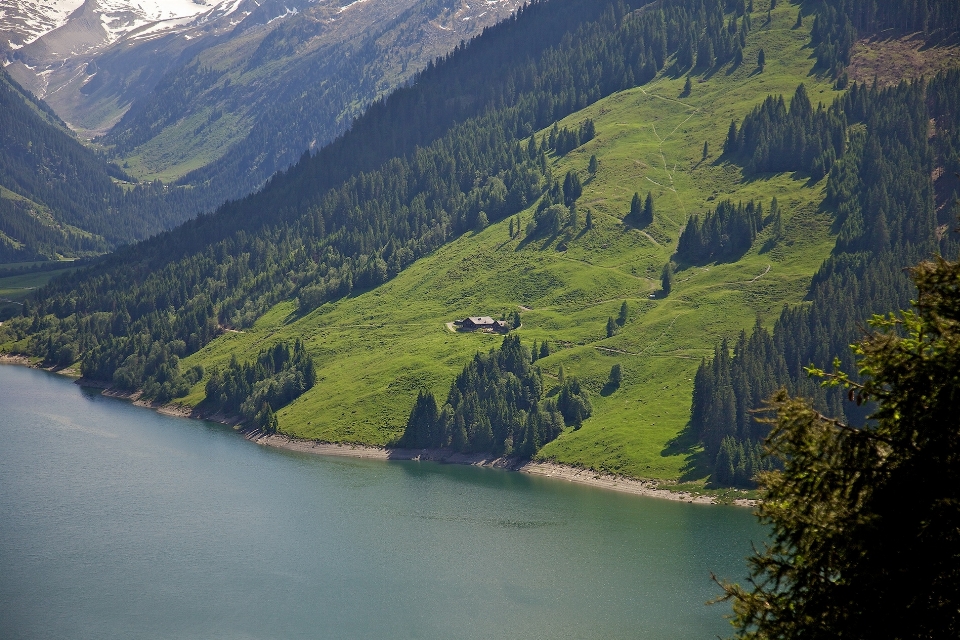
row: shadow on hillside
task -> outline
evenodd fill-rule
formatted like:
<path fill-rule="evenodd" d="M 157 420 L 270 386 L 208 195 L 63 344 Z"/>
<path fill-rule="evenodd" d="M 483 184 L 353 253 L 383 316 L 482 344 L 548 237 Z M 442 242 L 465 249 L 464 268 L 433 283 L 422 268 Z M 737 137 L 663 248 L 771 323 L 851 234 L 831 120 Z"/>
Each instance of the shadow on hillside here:
<path fill-rule="evenodd" d="M 600 395 L 603 397 L 607 397 L 611 395 L 617 391 L 620 387 L 620 385 L 608 380 L 602 389 L 601 388 Z"/>
<path fill-rule="evenodd" d="M 681 469 L 680 482 L 686 482 L 700 479 L 710 475 L 711 467 L 699 442 L 689 424 L 674 438 L 670 440 L 661 452 L 662 457 L 684 456 L 684 462 Z"/>

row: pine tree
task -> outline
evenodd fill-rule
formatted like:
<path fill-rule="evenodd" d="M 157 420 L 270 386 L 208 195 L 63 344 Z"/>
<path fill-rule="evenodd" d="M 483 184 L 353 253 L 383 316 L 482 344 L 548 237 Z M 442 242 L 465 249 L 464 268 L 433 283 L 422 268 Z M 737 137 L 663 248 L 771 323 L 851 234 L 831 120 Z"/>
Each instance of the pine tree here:
<path fill-rule="evenodd" d="M 612 316 L 608 318 L 606 325 L 606 334 L 607 338 L 613 337 L 618 332 L 618 326 L 616 322 Z"/>
<path fill-rule="evenodd" d="M 635 192 L 632 198 L 630 208 L 629 216 L 633 219 L 637 220 L 638 222 L 642 221 L 642 203 L 640 198 L 639 193 Z"/>
<path fill-rule="evenodd" d="M 624 326 L 628 318 L 629 310 L 628 304 L 626 300 L 624 300 L 621 305 L 617 321 L 618 326 Z"/>
<path fill-rule="evenodd" d="M 765 58 L 765 52 L 761 47 L 758 53 L 758 66 L 761 72 L 764 70 L 765 66 L 766 59 Z"/>
<path fill-rule="evenodd" d="M 735 154 L 738 150 L 738 132 L 736 120 L 731 120 L 731 121 L 724 147 L 724 154 Z"/>
<path fill-rule="evenodd" d="M 593 221 L 592 212 L 588 207 L 586 214 L 585 222 L 585 226 L 587 230 L 591 230 L 593 227 Z"/>
<path fill-rule="evenodd" d="M 621 365 L 618 363 L 612 366 L 609 377 L 608 383 L 610 387 L 615 389 L 620 387 L 622 380 L 622 372 Z"/>
<path fill-rule="evenodd" d="M 705 141 L 703 146 L 702 155 L 702 161 L 706 160 L 709 154 L 709 146 L 707 141 Z"/>
<path fill-rule="evenodd" d="M 644 204 L 642 216 L 642 223 L 644 226 L 652 224 L 654 219 L 654 206 L 652 192 L 648 192 Z"/>
<path fill-rule="evenodd" d="M 874 408 L 869 427 L 859 427 L 827 416 L 781 390 L 772 399 L 768 453 L 783 462 L 783 471 L 761 474 L 760 520 L 772 526 L 770 541 L 750 559 L 749 586 L 725 584 L 726 599 L 734 601 L 734 624 L 741 638 L 936 638 L 956 637 L 960 624 L 960 520 L 955 489 L 960 481 L 960 427 L 955 406 L 960 393 L 960 328 L 960 265 L 940 259 L 917 266 L 912 273 L 918 292 L 914 311 L 874 319 L 874 332 L 854 347 L 864 382 L 856 382 L 844 374 L 812 370 L 828 387 L 842 389 L 856 405 L 870 399 Z"/>
<path fill-rule="evenodd" d="M 597 158 L 594 153 L 590 158 L 588 166 L 588 170 L 591 175 L 595 175 L 598 171 L 599 165 Z"/>
<path fill-rule="evenodd" d="M 665 297 L 671 293 L 673 284 L 674 274 L 673 266 L 672 262 L 667 262 L 664 266 L 661 276 L 661 289 Z"/>

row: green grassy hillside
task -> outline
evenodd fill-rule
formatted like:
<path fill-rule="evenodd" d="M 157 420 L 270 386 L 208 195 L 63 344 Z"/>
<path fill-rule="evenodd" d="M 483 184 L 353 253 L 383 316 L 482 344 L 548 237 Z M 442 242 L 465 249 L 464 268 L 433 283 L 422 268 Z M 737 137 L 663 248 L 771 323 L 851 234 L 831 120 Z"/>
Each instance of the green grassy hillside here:
<path fill-rule="evenodd" d="M 769 94 L 790 94 L 803 81 L 813 101 L 828 104 L 835 96 L 829 80 L 812 75 L 808 25 L 795 30 L 796 5 L 784 4 L 773 11 L 773 22 L 766 24 L 766 3 L 758 3 L 742 66 L 693 75 L 690 95 L 681 97 L 685 79 L 664 74 L 645 86 L 615 94 L 560 122 L 572 128 L 588 117 L 596 121 L 597 137 L 564 157 L 551 159 L 554 177 L 578 170 L 584 182 L 577 227 L 556 237 L 510 238 L 507 220 L 453 242 L 413 265 L 387 284 L 298 316 L 295 302 L 279 304 L 245 333 L 229 332 L 186 360 L 184 366 L 227 364 L 232 354 L 243 360 L 277 339 L 302 337 L 316 360 L 319 376 L 315 387 L 278 413 L 280 430 L 294 436 L 341 442 L 387 444 L 400 435 L 418 390 L 425 387 L 443 399 L 453 378 L 473 354 L 500 344 L 499 336 L 453 333 L 445 324 L 465 315 L 496 315 L 520 309 L 523 325 L 518 331 L 524 342 L 549 340 L 556 351 L 539 363 L 549 384 L 561 367 L 587 384 L 594 407 L 593 418 L 543 448 L 539 457 L 640 477 L 696 481 L 707 475 L 696 468 L 696 450 L 683 434 L 689 415 L 692 377 L 702 357 L 709 355 L 720 337 L 734 337 L 757 320 L 771 324 L 784 304 L 800 303 L 813 273 L 833 247 L 830 213 L 820 210 L 824 181 L 811 184 L 807 176 L 778 174 L 744 179 L 739 168 L 718 156 L 731 119 L 742 117 Z M 706 212 L 722 199 L 770 201 L 776 195 L 784 213 L 784 233 L 777 242 L 764 230 L 740 261 L 680 270 L 670 297 L 657 296 L 660 271 L 674 251 L 681 228 L 689 215 Z M 634 192 L 654 194 L 655 222 L 643 231 L 623 222 Z M 606 337 L 607 317 L 616 317 L 625 299 L 630 309 L 628 321 L 615 337 Z M 612 364 L 623 366 L 623 384 L 611 394 L 605 386 Z M 184 401 L 195 405 L 203 399 L 202 381 Z M 761 73 L 755 63 L 760 47 L 766 51 L 767 66 Z M 600 162 L 594 177 L 586 169 L 592 153 Z M 533 219 L 532 207 L 520 215 L 522 229 Z M 583 225 L 588 208 L 595 224 L 589 230 Z M 702 160 L 705 140 L 711 152 Z"/>

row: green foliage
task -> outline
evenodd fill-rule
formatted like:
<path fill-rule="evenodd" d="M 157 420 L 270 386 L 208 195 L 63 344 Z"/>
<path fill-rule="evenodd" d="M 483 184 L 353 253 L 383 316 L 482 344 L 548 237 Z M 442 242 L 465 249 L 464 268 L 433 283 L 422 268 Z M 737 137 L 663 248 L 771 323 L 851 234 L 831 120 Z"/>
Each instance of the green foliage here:
<path fill-rule="evenodd" d="M 841 157 L 845 150 L 847 123 L 842 103 L 836 103 L 829 109 L 813 109 L 805 87 L 802 83 L 796 89 L 788 112 L 782 96 L 768 98 L 748 115 L 738 130 L 733 122 L 723 152 L 743 157 L 745 168 L 750 172 L 809 171 L 814 180 L 819 180 L 830 171 L 837 157 Z"/>
<path fill-rule="evenodd" d="M 639 193 L 635 192 L 631 202 L 629 218 L 639 226 L 644 227 L 648 226 L 653 223 L 654 217 L 654 209 L 652 192 L 648 192 L 645 200 L 641 202 Z"/>
<path fill-rule="evenodd" d="M 6 70 L 0 71 L 0 179 L 0 262 L 31 260 L 39 257 L 56 258 L 60 255 L 79 256 L 103 253 L 111 247 L 143 238 L 183 221 L 196 211 L 185 208 L 180 190 L 166 191 L 161 184 L 129 184 L 126 190 L 115 181 L 132 181 L 117 167 L 109 164 L 78 141 L 49 109 L 12 80 Z"/>
<path fill-rule="evenodd" d="M 764 226 L 762 206 L 751 201 L 745 207 L 742 203 L 735 206 L 731 201 L 723 201 L 701 221 L 700 216 L 690 216 L 679 240 L 676 255 L 680 260 L 689 264 L 703 264 L 715 261 L 733 261 L 743 255 L 752 245 L 758 233 Z"/>
<path fill-rule="evenodd" d="M 302 342 L 298 340 L 291 345 L 285 342 L 279 342 L 272 347 L 262 350 L 253 363 L 239 363 L 234 357 L 224 371 L 215 368 L 205 386 L 207 404 L 214 410 L 242 416 L 248 423 L 268 433 L 277 432 L 277 421 L 274 412 L 292 401 L 314 386 L 316 379 L 316 372 L 313 360 L 306 351 Z"/>
<path fill-rule="evenodd" d="M 569 207 L 575 203 L 578 198 L 582 195 L 582 183 L 577 172 L 573 171 L 568 171 L 565 177 L 563 185 L 563 201 L 565 205 Z"/>
<path fill-rule="evenodd" d="M 763 474 L 759 516 L 773 528 L 770 544 L 750 558 L 751 576 L 747 587 L 725 584 L 726 599 L 733 600 L 739 638 L 954 637 L 960 630 L 960 525 L 955 488 L 960 480 L 960 429 L 956 409 L 960 388 L 960 265 L 940 260 L 920 264 L 912 273 L 919 293 L 916 311 L 872 319 L 875 331 L 855 347 L 862 384 L 843 374 L 811 370 L 858 404 L 869 399 L 875 408 L 869 426 L 859 427 L 823 415 L 808 404 L 779 391 L 768 406 L 775 413 L 768 445 L 770 454 L 783 462 L 783 471 Z"/>
<path fill-rule="evenodd" d="M 673 289 L 674 275 L 674 265 L 672 261 L 668 261 L 664 266 L 661 273 L 660 283 L 661 285 L 661 290 L 664 296 L 669 296 Z"/>
<path fill-rule="evenodd" d="M 772 470 L 776 468 L 776 460 L 764 457 L 764 450 L 762 445 L 749 439 L 739 440 L 731 436 L 726 436 L 721 443 L 714 464 L 713 481 L 717 486 L 726 487 L 756 488 L 755 478 L 758 473 Z"/>
<path fill-rule="evenodd" d="M 591 416 L 593 410 L 587 391 L 582 386 L 577 378 L 564 376 L 561 380 L 562 384 L 557 397 L 557 407 L 562 415 L 565 424 L 579 430 L 585 420 Z"/>
<path fill-rule="evenodd" d="M 613 337 L 618 332 L 619 328 L 616 322 L 612 317 L 608 317 L 606 325 L 606 334 L 607 338 Z"/>
<path fill-rule="evenodd" d="M 595 125 L 593 120 L 587 119 L 578 128 L 571 130 L 566 127 L 560 128 L 555 124 L 548 137 L 546 147 L 560 156 L 566 155 L 568 153 L 593 139 L 595 135 Z"/>
<path fill-rule="evenodd" d="M 299 216 L 317 188 L 348 164 L 349 156 L 325 152 L 304 162 L 299 180 L 280 175 L 260 196 L 235 205 L 158 244 L 137 247 L 143 265 L 124 256 L 111 266 L 114 288 L 143 304 L 138 332 L 156 330 L 157 339 L 167 339 L 168 319 L 181 315 L 182 296 L 209 293 L 216 339 L 189 355 L 187 362 L 225 368 L 232 352 L 242 361 L 266 343 L 303 336 L 324 377 L 313 390 L 275 414 L 283 431 L 295 435 L 334 441 L 385 444 L 399 437 L 419 389 L 446 396 L 448 382 L 477 351 L 486 352 L 491 336 L 450 334 L 443 324 L 470 309 L 508 309 L 525 304 L 523 340 L 550 340 L 550 354 L 540 367 L 555 373 L 561 364 L 589 390 L 596 412 L 579 431 L 568 430 L 539 454 L 559 461 L 636 476 L 675 479 L 683 473 L 687 453 L 667 444 L 686 424 L 695 365 L 719 337 L 749 326 L 755 312 L 802 299 L 808 279 L 829 248 L 827 215 L 816 210 L 823 188 L 785 174 L 741 182 L 739 168 L 724 162 L 696 165 L 704 138 L 720 145 L 726 123 L 742 116 L 769 92 L 790 92 L 803 79 L 811 89 L 832 95 L 829 84 L 810 76 L 804 52 L 805 34 L 777 29 L 751 32 L 746 49 L 752 56 L 758 45 L 786 52 L 762 79 L 741 68 L 704 76 L 690 104 L 675 101 L 685 78 L 663 67 L 654 83 L 615 95 L 558 121 L 573 131 L 587 118 L 596 120 L 597 138 L 563 157 L 533 151 L 541 192 L 569 171 L 581 171 L 594 151 L 605 169 L 583 185 L 592 220 L 591 233 L 505 243 L 509 223 L 492 217 L 490 230 L 458 236 L 450 230 L 444 242 L 369 292 L 357 285 L 357 270 L 338 267 L 332 289 L 352 293 L 300 311 L 295 298 L 320 283 L 306 285 L 298 261 L 305 254 L 313 264 L 335 265 L 358 245 L 384 248 L 379 229 L 332 217 L 312 218 L 316 230 L 303 235 Z M 705 210 L 710 196 L 768 200 L 776 192 L 791 212 L 784 222 L 788 241 L 769 255 L 751 249 L 740 262 L 682 271 L 682 285 L 668 298 L 649 298 L 689 211 Z M 527 158 L 534 126 L 537 141 L 556 120 L 553 101 L 544 99 L 534 120 L 492 120 L 493 126 L 509 133 Z M 657 202 L 657 219 L 646 232 L 619 223 L 634 191 L 650 189 Z M 380 219 L 368 199 L 392 208 L 392 195 L 378 180 L 367 180 L 370 192 L 354 191 L 366 218 Z M 630 301 L 631 326 L 606 343 L 602 316 L 617 316 L 617 299 Z M 600 393 L 611 367 L 609 349 L 622 350 L 624 386 L 613 398 Z M 656 55 L 660 45 L 643 30 L 617 36 L 638 53 Z M 594 101 L 592 90 L 567 90 L 568 77 L 559 76 L 553 98 L 574 94 L 573 105 Z M 64 295 L 55 308 L 89 310 L 96 296 Z M 572 81 L 617 77 L 619 69 L 589 62 L 588 73 Z M 622 23 L 658 22 L 658 11 L 624 14 Z M 472 188 L 487 189 L 486 178 L 458 169 L 457 175 Z M 384 143 L 406 131 L 395 122 L 381 121 Z M 669 20 L 684 25 L 679 3 L 661 5 Z M 610 45 L 590 39 L 589 55 L 605 55 Z M 540 82 L 553 82 L 547 65 L 529 72 Z M 424 92 L 422 101 L 443 116 L 446 107 Z M 442 154 L 427 156 L 441 174 L 449 164 Z M 203 396 L 202 382 L 182 402 L 195 405 Z M 535 208 L 523 208 L 513 218 L 527 226 Z M 495 87 L 500 78 L 477 73 L 478 85 Z M 313 243 L 313 234 L 328 236 L 333 249 Z M 407 255 L 403 243 L 394 243 L 385 254 Z M 396 103 L 417 105 L 420 95 L 407 95 Z M 777 19 L 792 19 L 796 8 L 785 7 Z M 579 49 L 579 34 L 562 54 Z M 196 253 L 189 270 L 179 261 Z M 324 172 L 305 168 L 322 160 Z M 498 46 L 512 62 L 514 49 Z M 418 117 L 414 109 L 404 116 L 410 123 Z M 612 49 L 611 62 L 624 57 Z M 175 274 L 184 268 L 182 287 Z M 236 234 L 227 244 L 216 239 Z M 552 250 L 563 241 L 568 251 Z M 753 282 L 772 263 L 770 273 Z M 616 31 L 604 26 L 604 37 Z"/>
<path fill-rule="evenodd" d="M 545 399 L 539 369 L 533 366 L 529 350 L 521 344 L 518 336 L 507 336 L 499 349 L 493 349 L 486 355 L 477 354 L 456 379 L 451 387 L 444 407 L 440 411 L 432 393 L 420 391 L 399 445 L 414 448 L 450 448 L 458 452 L 488 452 L 497 455 L 515 455 L 525 458 L 533 456 L 540 447 L 558 436 L 566 419 L 578 425 L 589 415 L 589 402 L 578 386 L 575 396 L 561 389 L 559 401 Z"/>
<path fill-rule="evenodd" d="M 883 89 L 854 85 L 836 108 L 841 118 L 863 124 L 862 138 L 856 138 L 830 173 L 826 189 L 827 201 L 836 207 L 840 229 L 834 253 L 814 276 L 808 295 L 811 305 L 783 309 L 771 336 L 758 323 L 749 339 L 741 333 L 731 360 L 725 343 L 718 348 L 711 363 L 703 362 L 695 378 L 691 422 L 711 458 L 726 436 L 755 442 L 765 436 L 763 425 L 752 425 L 748 413 L 779 385 L 812 399 L 817 410 L 862 423 L 869 408 L 844 404 L 838 390 L 817 388 L 802 373 L 811 364 L 822 367 L 837 357 L 843 370 L 856 371 L 856 364 L 847 348 L 873 314 L 885 309 L 906 308 L 914 293 L 902 269 L 935 252 L 956 253 L 958 240 L 947 235 L 939 239 L 930 177 L 933 160 L 949 163 L 960 119 L 946 104 L 960 104 L 960 95 L 955 86 L 956 72 L 937 75 L 927 86 L 919 82 Z M 945 140 L 942 147 L 931 149 L 926 123 L 937 122 L 937 138 Z"/>
<path fill-rule="evenodd" d="M 607 384 L 614 390 L 621 386 L 623 379 L 621 364 L 617 363 L 612 366 L 611 369 Z"/>

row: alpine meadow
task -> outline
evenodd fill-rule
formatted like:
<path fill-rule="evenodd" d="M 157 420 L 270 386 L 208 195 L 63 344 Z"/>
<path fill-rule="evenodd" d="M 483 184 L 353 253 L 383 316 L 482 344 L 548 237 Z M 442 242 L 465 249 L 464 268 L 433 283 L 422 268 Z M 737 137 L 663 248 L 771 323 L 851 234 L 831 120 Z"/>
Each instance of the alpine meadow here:
<path fill-rule="evenodd" d="M 944 580 L 907 567 L 924 554 L 904 538 L 890 576 L 870 574 L 857 552 L 883 568 L 891 547 L 845 540 L 877 540 L 879 528 L 895 521 L 891 497 L 909 494 L 898 481 L 924 487 L 930 508 L 912 515 L 917 539 L 929 534 L 953 572 L 957 517 L 953 447 L 960 425 L 944 408 L 957 396 L 955 351 L 960 169 L 960 6 L 953 0 L 533 0 L 457 43 L 410 35 L 447 15 L 441 1 L 393 8 L 393 22 L 368 33 L 352 23 L 349 41 L 310 40 L 306 17 L 265 34 L 255 50 L 276 61 L 254 69 L 234 56 L 254 45 L 210 40 L 182 75 L 171 72 L 91 143 L 79 140 L 49 106 L 0 71 L 0 260 L 0 351 L 180 414 L 228 421 L 252 439 L 270 436 L 320 443 L 377 447 L 436 459 L 547 463 L 723 502 L 759 499 L 761 519 L 773 526 L 772 546 L 756 552 L 748 587 L 722 583 L 741 637 L 834 637 L 894 629 L 880 607 L 856 609 L 900 576 L 925 593 L 905 607 L 930 624 L 898 626 L 892 637 L 934 637 L 957 632 L 957 600 Z M 353 52 L 262 118 L 238 98 L 271 73 L 300 73 L 297 51 L 315 56 Z M 929 372 L 931 423 L 913 402 Z M 923 462 L 937 468 L 940 485 L 924 479 Z M 840 560 L 816 545 L 833 539 Z"/>

